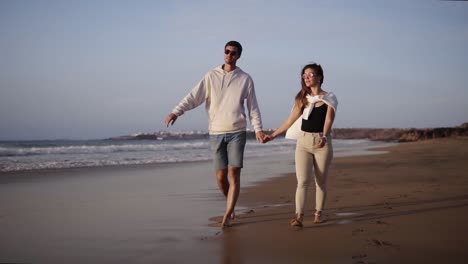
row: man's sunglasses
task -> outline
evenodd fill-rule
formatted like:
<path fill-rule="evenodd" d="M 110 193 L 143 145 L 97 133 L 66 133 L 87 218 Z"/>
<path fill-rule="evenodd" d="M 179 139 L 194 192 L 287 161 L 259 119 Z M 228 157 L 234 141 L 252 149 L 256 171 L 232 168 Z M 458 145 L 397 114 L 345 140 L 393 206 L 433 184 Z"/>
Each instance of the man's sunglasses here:
<path fill-rule="evenodd" d="M 231 50 L 225 49 L 224 53 L 227 55 L 237 56 L 236 55 L 238 54 L 237 51 L 233 51 Z"/>

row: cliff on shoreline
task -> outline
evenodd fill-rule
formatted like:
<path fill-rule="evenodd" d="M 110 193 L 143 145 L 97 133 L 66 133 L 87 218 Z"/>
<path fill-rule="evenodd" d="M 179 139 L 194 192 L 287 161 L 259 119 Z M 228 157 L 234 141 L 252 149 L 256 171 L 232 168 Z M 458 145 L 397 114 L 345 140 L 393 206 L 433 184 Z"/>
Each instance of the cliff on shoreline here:
<path fill-rule="evenodd" d="M 468 137 L 468 123 L 464 123 L 463 125 L 455 127 L 448 127 L 430 128 L 418 129 L 414 128 L 404 129 L 393 128 L 385 129 L 350 128 L 342 128 L 334 129 L 334 138 L 341 139 L 365 139 L 385 141 L 389 141 L 408 142 L 440 138 L 463 137 Z"/>
<path fill-rule="evenodd" d="M 334 137 L 336 139 L 366 139 L 384 141 L 389 141 L 408 142 L 440 138 L 463 137 L 468 137 L 468 122 L 456 127 L 444 127 L 419 129 L 413 128 L 404 129 L 400 128 L 337 128 L 333 129 Z M 177 139 L 197 139 L 208 138 L 208 133 L 204 131 L 176 132 L 159 131 L 151 134 L 149 133 L 142 133 L 126 136 L 114 137 L 110 139 L 116 140 L 123 139 L 127 140 L 131 139 L 140 140 L 154 140 Z M 252 131 L 247 131 L 248 138 L 255 138 L 255 133 Z M 275 129 L 266 129 L 265 133 L 271 133 Z"/>

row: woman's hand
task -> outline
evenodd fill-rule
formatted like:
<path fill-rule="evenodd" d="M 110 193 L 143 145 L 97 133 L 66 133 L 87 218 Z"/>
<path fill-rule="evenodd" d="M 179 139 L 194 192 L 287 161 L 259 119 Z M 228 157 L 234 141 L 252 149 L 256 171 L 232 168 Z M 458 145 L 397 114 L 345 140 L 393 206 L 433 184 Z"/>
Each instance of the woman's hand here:
<path fill-rule="evenodd" d="M 326 136 L 322 136 L 319 141 L 317 145 L 316 144 L 316 148 L 320 148 L 324 147 L 327 141 L 327 137 Z"/>
<path fill-rule="evenodd" d="M 266 143 L 273 140 L 275 138 L 270 135 L 265 135 L 264 140 L 263 138 L 263 143 Z"/>

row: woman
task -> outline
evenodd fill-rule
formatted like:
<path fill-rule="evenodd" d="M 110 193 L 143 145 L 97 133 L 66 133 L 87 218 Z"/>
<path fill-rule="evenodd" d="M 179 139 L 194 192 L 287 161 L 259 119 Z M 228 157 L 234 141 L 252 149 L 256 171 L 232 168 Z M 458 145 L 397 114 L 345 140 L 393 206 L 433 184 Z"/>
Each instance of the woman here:
<path fill-rule="evenodd" d="M 323 69 L 318 63 L 305 65 L 301 73 L 301 81 L 302 87 L 296 96 L 294 106 L 288 118 L 270 136 L 266 136 L 265 142 L 272 140 L 283 133 L 287 130 L 286 138 L 297 139 L 295 158 L 297 183 L 296 196 L 296 217 L 290 221 L 292 226 L 302 227 L 306 199 L 309 184 L 313 175 L 315 176 L 316 192 L 316 200 L 315 223 L 320 223 L 326 197 L 326 185 L 329 167 L 333 157 L 332 139 L 330 135 L 338 102 L 333 93 L 324 91 L 321 87 L 324 79 Z"/>

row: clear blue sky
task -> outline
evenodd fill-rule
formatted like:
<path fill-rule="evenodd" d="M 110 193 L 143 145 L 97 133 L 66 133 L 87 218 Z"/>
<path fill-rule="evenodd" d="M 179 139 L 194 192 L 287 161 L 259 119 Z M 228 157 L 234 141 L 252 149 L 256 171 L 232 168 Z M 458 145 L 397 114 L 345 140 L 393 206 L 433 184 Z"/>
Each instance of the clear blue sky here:
<path fill-rule="evenodd" d="M 45 1 L 2 0 L 0 4 L 0 140 L 19 139 L 46 139 L 67 138 L 78 139 L 103 138 L 140 132 L 152 132 L 166 129 L 163 123 L 165 117 L 202 77 L 207 71 L 223 63 L 223 45 L 230 40 L 238 40 L 244 45 L 244 51 L 238 65 L 253 76 L 265 128 L 275 128 L 287 117 L 300 84 L 300 69 L 312 60 L 321 63 L 325 72 L 324 90 L 334 92 L 340 101 L 334 127 L 421 127 L 456 126 L 468 120 L 468 2 L 450 1 L 170 1 Z M 207 130 L 206 114 L 203 105 L 178 119 L 172 130 Z"/>

